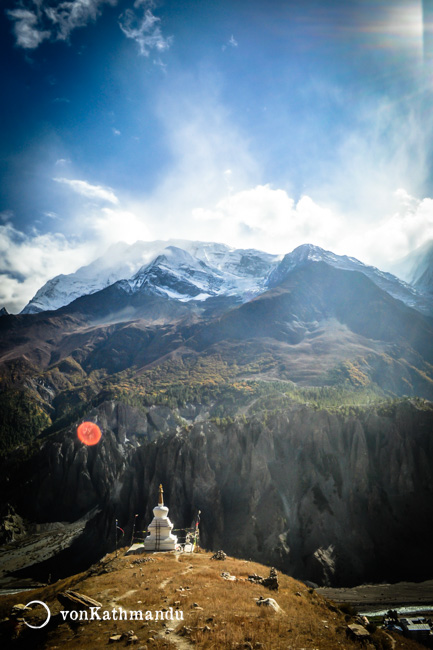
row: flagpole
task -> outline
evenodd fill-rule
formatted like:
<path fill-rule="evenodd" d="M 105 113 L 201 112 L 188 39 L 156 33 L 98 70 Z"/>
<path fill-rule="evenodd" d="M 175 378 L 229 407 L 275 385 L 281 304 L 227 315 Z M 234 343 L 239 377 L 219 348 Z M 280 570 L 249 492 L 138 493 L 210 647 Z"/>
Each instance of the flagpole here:
<path fill-rule="evenodd" d="M 132 545 L 134 540 L 134 536 L 136 524 L 136 519 L 138 516 L 138 514 L 135 514 L 133 525 L 132 535 L 131 540 L 131 547 Z"/>
<path fill-rule="evenodd" d="M 194 543 L 193 552 L 197 551 L 196 550 L 197 544 L 197 538 L 199 533 L 199 529 L 200 517 L 201 512 L 199 509 L 198 512 L 196 520 L 195 530 L 194 539 Z"/>
<path fill-rule="evenodd" d="M 116 553 L 116 559 L 118 555 L 118 532 L 117 534 L 118 526 L 118 521 L 116 518 L 115 523 L 115 535 Z"/>

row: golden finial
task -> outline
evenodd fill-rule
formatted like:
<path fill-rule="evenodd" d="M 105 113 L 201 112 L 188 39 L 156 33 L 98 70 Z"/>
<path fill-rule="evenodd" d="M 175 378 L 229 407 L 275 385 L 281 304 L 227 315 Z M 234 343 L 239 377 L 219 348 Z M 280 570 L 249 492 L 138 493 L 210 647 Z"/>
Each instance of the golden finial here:
<path fill-rule="evenodd" d="M 163 487 L 161 483 L 159 486 L 159 497 L 158 504 L 159 506 L 163 506 L 164 505 L 163 498 Z"/>

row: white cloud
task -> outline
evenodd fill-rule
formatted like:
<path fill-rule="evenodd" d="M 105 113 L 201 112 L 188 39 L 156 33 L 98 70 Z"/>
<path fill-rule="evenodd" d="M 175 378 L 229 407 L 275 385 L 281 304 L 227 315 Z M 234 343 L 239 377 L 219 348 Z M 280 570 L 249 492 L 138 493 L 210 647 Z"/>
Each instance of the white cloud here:
<path fill-rule="evenodd" d="M 399 189 L 396 193 L 399 202 L 396 209 L 393 213 L 386 216 L 378 222 L 365 229 L 358 243 L 358 247 L 365 259 L 376 265 L 380 265 L 385 269 L 391 268 L 393 263 L 427 242 L 433 239 L 433 199 L 428 197 L 422 199 L 418 199 L 410 195 L 404 189 Z"/>
<path fill-rule="evenodd" d="M 56 40 L 68 40 L 71 32 L 77 28 L 86 26 L 89 22 L 94 21 L 99 17 L 102 11 L 102 6 L 108 4 L 112 6 L 117 5 L 117 0 L 66 0 L 62 2 L 53 4 L 53 2 L 41 0 L 37 2 L 29 0 L 23 0 L 24 7 L 7 11 L 7 15 L 13 22 L 17 45 L 26 49 L 35 49 L 45 40 L 52 38 Z"/>
<path fill-rule="evenodd" d="M 70 273 L 95 258 L 98 253 L 94 243 L 69 241 L 62 234 L 37 234 L 27 235 L 15 229 L 11 224 L 0 225 L 0 306 L 5 306 L 11 312 L 20 311 L 41 286 L 49 279 L 61 273 Z"/>
<path fill-rule="evenodd" d="M 148 240 L 152 239 L 152 233 L 147 223 L 152 221 L 138 216 L 133 211 L 120 208 L 116 209 L 108 208 L 104 208 L 99 212 L 88 216 L 86 225 L 92 239 L 99 242 L 102 247 L 107 247 L 112 244 L 121 241 L 131 244 L 138 240 Z M 161 238 L 168 238 L 167 233 Z"/>
<path fill-rule="evenodd" d="M 164 37 L 159 25 L 160 19 L 153 14 L 149 7 L 151 3 L 144 0 L 139 0 L 133 4 L 135 9 L 143 8 L 143 14 L 139 15 L 131 9 L 127 9 L 119 18 L 119 25 L 122 31 L 127 38 L 135 40 L 139 47 L 140 54 L 144 56 L 148 56 L 153 49 L 160 53 L 170 48 L 173 39 L 172 36 Z"/>
<path fill-rule="evenodd" d="M 58 40 L 67 40 L 70 34 L 74 29 L 85 26 L 92 21 L 96 21 L 100 14 L 102 5 L 107 4 L 113 6 L 117 4 L 117 0 L 72 0 L 63 2 L 54 7 L 46 7 L 44 12 L 52 24 Z"/>
<path fill-rule="evenodd" d="M 157 114 L 166 131 L 166 141 L 172 157 L 172 164 L 159 186 L 150 194 L 129 207 L 134 214 L 146 214 L 146 223 L 155 238 L 174 237 L 218 241 L 241 247 L 249 246 L 277 253 L 287 253 L 299 244 L 312 243 L 340 254 L 352 255 L 365 262 L 384 267 L 391 260 L 405 254 L 432 236 L 428 214 L 429 198 L 419 201 L 404 190 L 395 190 L 409 163 L 409 153 L 394 139 L 391 147 L 394 157 L 386 151 L 387 143 L 382 136 L 393 121 L 393 112 L 381 118 L 377 135 L 361 145 L 361 137 L 355 136 L 347 142 L 339 159 L 342 164 L 339 173 L 333 165 L 328 174 L 329 185 L 324 192 L 311 187 L 298 198 L 281 185 L 260 182 L 265 174 L 250 151 L 248 139 L 235 125 L 219 99 L 218 80 L 209 75 L 204 82 L 200 78 L 200 88 L 192 78 L 181 78 L 178 87 L 171 84 L 157 107 Z M 410 149 L 418 142 L 419 128 L 412 122 L 405 125 L 402 132 Z M 373 150 L 365 155 L 368 145 Z"/>
<path fill-rule="evenodd" d="M 119 200 L 111 188 L 91 184 L 86 181 L 80 180 L 75 180 L 63 178 L 53 178 L 54 181 L 67 185 L 75 192 L 87 198 L 118 204 Z"/>
<path fill-rule="evenodd" d="M 218 81 L 208 75 L 205 81 L 200 80 L 199 89 L 195 80 L 183 77 L 170 82 L 156 105 L 157 116 L 164 129 L 164 141 L 170 153 L 166 173 L 151 195 L 143 198 L 147 214 L 154 215 L 157 224 L 164 223 L 164 229 L 176 232 L 182 238 L 182 231 L 193 233 L 197 225 L 192 218 L 192 211 L 197 208 L 211 209 L 229 193 L 256 185 L 260 177 L 260 170 L 251 154 L 245 137 L 234 125 L 218 98 Z"/>
<path fill-rule="evenodd" d="M 305 195 L 296 202 L 283 189 L 274 189 L 267 185 L 259 185 L 251 189 L 238 192 L 221 200 L 211 209 L 196 208 L 193 213 L 196 223 L 196 231 L 206 238 L 219 239 L 237 247 L 253 247 L 276 253 L 287 253 L 300 244 L 311 243 L 339 254 L 353 256 L 364 262 L 386 270 L 392 267 L 393 262 L 403 257 L 416 248 L 433 239 L 433 199 L 427 197 L 420 200 L 410 196 L 404 189 L 395 192 L 398 203 L 397 209 L 384 215 L 382 219 L 374 222 L 353 222 L 334 208 L 324 205 L 310 197 Z"/>
<path fill-rule="evenodd" d="M 429 135 L 433 128 L 433 116 L 421 108 L 421 103 L 407 101 L 407 97 L 402 97 L 400 102 L 392 102 L 383 98 L 379 100 L 373 98 L 356 108 L 354 112 L 354 123 L 347 127 L 342 127 L 341 135 L 331 153 L 330 159 L 326 156 L 322 159 L 320 172 L 323 180 L 320 184 L 316 179 L 315 194 L 328 202 L 335 201 L 344 209 L 346 216 L 354 222 L 361 221 L 365 223 L 381 220 L 389 213 L 391 204 L 395 202 L 395 192 L 398 187 L 405 187 L 411 194 L 418 195 L 422 190 L 422 183 L 430 175 L 429 152 L 430 142 Z M 342 94 L 340 101 L 347 100 Z M 311 168 L 311 177 L 316 170 Z"/>
<path fill-rule="evenodd" d="M 15 9 L 7 11 L 7 14 L 14 23 L 14 32 L 16 37 L 17 45 L 25 49 L 35 49 L 45 40 L 50 37 L 51 32 L 42 28 L 38 16 L 32 11 L 25 9 Z"/>
<path fill-rule="evenodd" d="M 80 207 L 75 217 L 67 224 L 73 232 L 78 232 L 79 236 L 69 236 L 56 232 L 41 234 L 35 228 L 27 234 L 18 230 L 10 223 L 0 224 L 0 308 L 4 306 L 12 313 L 19 312 L 35 294 L 39 288 L 56 275 L 72 273 L 82 266 L 103 255 L 110 245 L 122 241 L 131 244 L 138 240 L 151 240 L 156 238 L 152 229 L 152 221 L 148 219 L 141 205 L 137 214 L 127 208 L 116 205 L 108 207 L 102 207 L 95 204 L 88 204 Z M 53 212 L 44 215 L 60 226 L 62 219 Z M 85 184 L 86 189 L 98 187 Z M 165 231 L 162 238 L 166 239 L 169 235 Z M 80 191 L 83 196 L 88 197 Z"/>
<path fill-rule="evenodd" d="M 203 229 L 203 222 L 207 222 L 208 230 L 219 232 L 226 242 L 241 247 L 254 247 L 276 253 L 284 253 L 303 243 L 309 242 L 327 248 L 332 244 L 341 225 L 341 218 L 329 209 L 316 203 L 309 196 L 304 196 L 296 203 L 283 189 L 273 189 L 268 185 L 259 185 L 251 189 L 244 190 L 223 199 L 212 209 L 197 208 L 192 213 L 197 222 L 197 227 Z"/>
<path fill-rule="evenodd" d="M 234 47 L 234 48 L 238 47 L 238 43 L 236 39 L 235 39 L 233 35 L 232 34 L 229 40 L 228 40 L 226 44 L 222 45 L 222 51 L 225 51 L 227 48 L 227 46 Z"/>

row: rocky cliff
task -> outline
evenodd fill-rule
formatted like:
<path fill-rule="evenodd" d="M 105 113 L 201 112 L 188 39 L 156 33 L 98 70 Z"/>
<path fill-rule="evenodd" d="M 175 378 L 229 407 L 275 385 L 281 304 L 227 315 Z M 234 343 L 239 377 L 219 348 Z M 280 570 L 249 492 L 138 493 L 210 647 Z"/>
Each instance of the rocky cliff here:
<path fill-rule="evenodd" d="M 69 553 L 64 551 L 50 567 L 54 574 L 82 565 L 114 547 L 114 519 L 126 530 L 124 542 L 130 540 L 133 517 L 138 514 L 138 530 L 150 523 L 159 483 L 163 483 L 172 521 L 178 527 L 190 525 L 197 511 L 201 510 L 201 544 L 208 549 L 222 548 L 231 554 L 269 563 L 299 578 L 308 579 L 321 584 L 350 585 L 370 580 L 425 579 L 433 574 L 429 537 L 433 524 L 433 482 L 431 471 L 433 456 L 433 405 L 417 400 L 405 400 L 380 406 L 332 412 L 298 404 L 275 412 L 260 411 L 220 424 L 206 418 L 195 404 L 181 411 L 155 406 L 145 412 L 117 402 L 105 402 L 87 416 L 98 421 L 104 433 L 101 444 L 88 448 L 77 440 L 74 427 L 42 440 L 32 453 L 22 448 L 10 456 L 2 468 L 2 489 L 21 517 L 33 522 L 74 521 L 91 512 L 96 513 Z"/>

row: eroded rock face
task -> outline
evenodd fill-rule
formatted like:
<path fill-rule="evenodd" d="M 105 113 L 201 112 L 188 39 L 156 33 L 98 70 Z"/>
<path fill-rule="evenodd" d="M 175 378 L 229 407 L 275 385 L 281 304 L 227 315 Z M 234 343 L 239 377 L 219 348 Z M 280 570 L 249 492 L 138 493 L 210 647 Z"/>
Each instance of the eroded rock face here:
<path fill-rule="evenodd" d="M 143 529 L 150 521 L 161 481 L 175 528 L 190 525 L 197 511 L 201 509 L 201 544 L 208 549 L 223 548 L 227 553 L 265 562 L 297 577 L 321 584 L 351 585 L 366 581 L 425 579 L 433 574 L 433 562 L 428 539 L 433 526 L 433 436 L 433 409 L 421 408 L 414 402 L 405 402 L 381 411 L 374 408 L 351 416 L 317 410 L 301 405 L 273 415 L 262 414 L 221 427 L 210 421 L 198 421 L 182 430 L 174 414 L 162 412 L 149 414 L 112 402 L 100 406 L 96 414 L 105 434 L 97 447 L 85 447 L 77 440 L 73 429 L 45 440 L 39 452 L 26 463 L 17 464 L 8 484 L 14 486 L 16 511 L 32 521 L 74 520 L 97 506 L 101 513 L 89 522 L 82 540 L 101 555 L 114 547 L 114 519 L 126 530 L 122 545 L 129 543 L 134 516 L 138 514 L 137 529 Z M 158 418 L 166 417 L 167 431 L 159 433 L 155 427 Z"/>
<path fill-rule="evenodd" d="M 5 504 L 0 513 L 0 544 L 6 544 L 17 541 L 25 537 L 27 533 L 23 519 L 18 515 L 10 504 Z"/>

